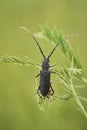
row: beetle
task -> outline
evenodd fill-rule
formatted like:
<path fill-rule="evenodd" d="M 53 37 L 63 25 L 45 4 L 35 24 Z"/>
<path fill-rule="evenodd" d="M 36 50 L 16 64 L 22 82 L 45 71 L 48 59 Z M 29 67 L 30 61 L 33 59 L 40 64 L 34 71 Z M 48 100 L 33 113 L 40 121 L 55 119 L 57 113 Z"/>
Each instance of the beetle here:
<path fill-rule="evenodd" d="M 40 76 L 40 80 L 39 85 L 37 92 L 37 93 L 41 99 L 49 98 L 50 95 L 51 97 L 54 93 L 54 91 L 51 84 L 51 73 L 56 73 L 54 72 L 53 72 L 49 69 L 54 66 L 56 65 L 51 65 L 49 64 L 50 60 L 50 58 L 56 49 L 59 45 L 61 42 L 62 44 L 62 40 L 61 40 L 57 43 L 50 53 L 47 57 L 45 56 L 43 51 L 42 48 L 41 48 L 39 43 L 34 35 L 26 28 L 22 27 L 24 30 L 28 32 L 28 33 L 33 39 L 37 45 L 39 49 L 41 54 L 42 54 L 43 57 L 43 61 L 41 65 L 39 65 L 43 68 L 39 71 L 41 72 L 36 76 L 36 78 Z M 65 37 L 63 40 L 69 39 L 68 38 L 68 37 Z"/>

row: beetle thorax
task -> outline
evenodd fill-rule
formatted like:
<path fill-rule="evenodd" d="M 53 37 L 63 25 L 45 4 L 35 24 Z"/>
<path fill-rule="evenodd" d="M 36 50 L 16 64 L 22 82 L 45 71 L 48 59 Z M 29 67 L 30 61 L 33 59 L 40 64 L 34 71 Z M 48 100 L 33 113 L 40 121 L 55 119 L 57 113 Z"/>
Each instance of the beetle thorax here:
<path fill-rule="evenodd" d="M 45 58 L 42 64 L 42 70 L 48 70 L 49 68 L 49 59 L 47 58 Z"/>

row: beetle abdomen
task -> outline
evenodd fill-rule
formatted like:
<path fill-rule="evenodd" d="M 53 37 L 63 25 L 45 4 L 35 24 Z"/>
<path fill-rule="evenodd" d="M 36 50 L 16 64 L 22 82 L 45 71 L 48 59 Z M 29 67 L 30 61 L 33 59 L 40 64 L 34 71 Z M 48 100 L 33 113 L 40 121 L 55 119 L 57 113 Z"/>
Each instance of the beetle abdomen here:
<path fill-rule="evenodd" d="M 51 85 L 50 82 L 50 71 L 49 70 L 47 71 L 40 71 L 40 85 L 39 89 L 43 97 L 44 95 L 44 97 L 47 96 L 48 93 Z"/>

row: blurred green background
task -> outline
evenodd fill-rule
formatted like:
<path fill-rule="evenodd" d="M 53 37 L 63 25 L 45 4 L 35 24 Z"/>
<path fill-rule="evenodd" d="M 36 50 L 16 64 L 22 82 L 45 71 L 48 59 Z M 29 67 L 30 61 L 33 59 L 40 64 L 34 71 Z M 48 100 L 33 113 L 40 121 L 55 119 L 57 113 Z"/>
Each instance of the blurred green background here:
<path fill-rule="evenodd" d="M 5 55 L 16 56 L 20 56 L 24 55 L 28 56 L 39 63 L 43 60 L 37 47 L 32 39 L 24 32 L 19 29 L 19 27 L 24 26 L 29 28 L 32 32 L 36 32 L 40 31 L 39 24 L 48 23 L 52 27 L 56 25 L 58 29 L 65 35 L 72 34 L 79 34 L 81 38 L 75 38 L 70 41 L 76 54 L 79 46 L 79 50 L 78 54 L 80 58 L 83 68 L 87 75 L 87 63 L 86 59 L 87 45 L 86 40 L 87 42 L 87 0 L 6 0 L 0 0 L 0 56 Z M 0 130 L 49 130 L 47 129 L 54 130 L 87 130 L 87 121 L 83 115 L 76 109 L 77 107 L 74 101 L 72 100 L 67 101 L 63 104 L 58 106 L 55 102 L 49 110 L 48 106 L 44 112 L 40 111 L 37 104 L 35 99 L 36 91 L 35 76 L 38 72 L 37 68 L 26 67 L 12 64 L 8 64 L 2 63 L 0 66 Z M 57 50 L 51 58 L 51 62 L 60 65 L 65 64 L 64 57 L 61 53 Z M 52 76 L 54 82 L 53 87 L 56 94 L 60 94 L 60 85 L 58 81 L 55 76 Z M 41 41 L 41 45 L 47 55 L 53 47 L 50 43 L 50 50 L 49 48 L 49 44 Z M 79 94 L 86 96 L 86 88 L 79 90 Z M 87 105 L 84 104 L 86 108 Z"/>

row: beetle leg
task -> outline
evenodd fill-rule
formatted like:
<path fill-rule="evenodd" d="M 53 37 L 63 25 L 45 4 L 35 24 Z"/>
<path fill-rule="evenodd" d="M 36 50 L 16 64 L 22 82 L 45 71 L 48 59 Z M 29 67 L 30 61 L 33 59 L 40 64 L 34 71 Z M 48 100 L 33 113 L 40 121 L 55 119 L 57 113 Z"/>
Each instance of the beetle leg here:
<path fill-rule="evenodd" d="M 54 93 L 54 91 L 51 85 L 50 87 L 49 94 L 52 96 Z"/>
<path fill-rule="evenodd" d="M 39 92 L 39 88 L 38 87 L 37 93 L 40 98 L 43 99 Z"/>
<path fill-rule="evenodd" d="M 39 74 L 34 77 L 36 78 L 40 76 L 40 72 Z"/>
<path fill-rule="evenodd" d="M 51 85 L 51 89 L 53 93 L 52 92 L 52 96 L 54 93 L 54 91 Z"/>
<path fill-rule="evenodd" d="M 56 72 L 52 71 L 51 72 L 51 73 L 56 74 L 58 74 Z"/>

